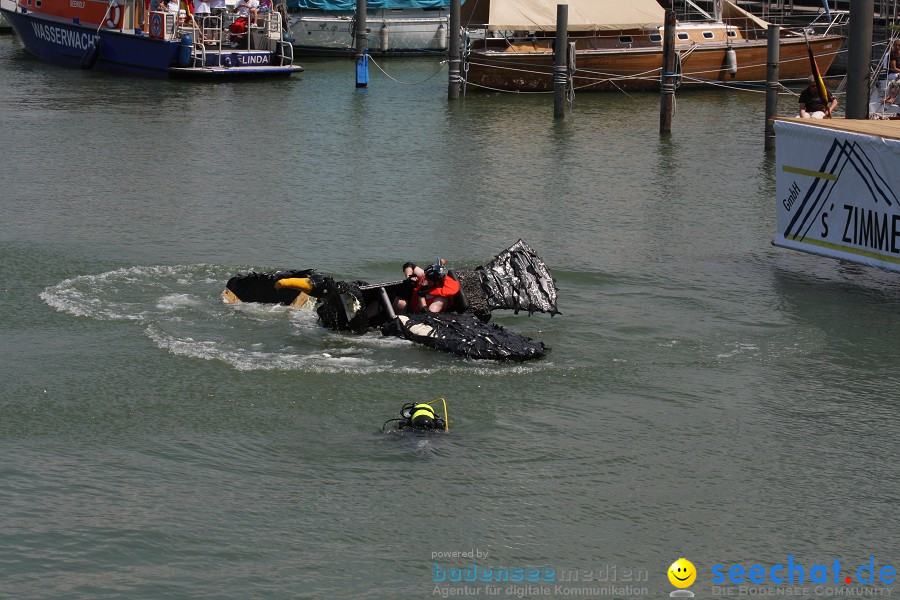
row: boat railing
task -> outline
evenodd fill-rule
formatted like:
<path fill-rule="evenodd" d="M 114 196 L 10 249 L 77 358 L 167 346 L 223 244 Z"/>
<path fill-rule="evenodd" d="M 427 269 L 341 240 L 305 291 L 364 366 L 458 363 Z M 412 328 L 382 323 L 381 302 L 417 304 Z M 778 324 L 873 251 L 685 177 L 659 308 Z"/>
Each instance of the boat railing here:
<path fill-rule="evenodd" d="M 246 37 L 248 49 L 270 49 L 267 47 L 259 47 L 258 42 L 256 39 L 262 33 L 263 37 L 262 43 L 268 46 L 271 41 L 279 42 L 284 39 L 281 13 L 274 10 L 270 10 L 257 13 L 257 20 L 256 25 L 248 25 L 244 34 Z M 224 24 L 222 31 L 227 32 L 232 24 L 237 21 L 240 16 L 234 12 L 225 16 Z"/>
<path fill-rule="evenodd" d="M 279 41 L 283 39 L 283 23 L 281 13 L 275 10 L 270 10 L 263 12 L 259 12 L 257 16 L 258 23 L 264 30 L 268 38 Z"/>
<path fill-rule="evenodd" d="M 206 46 L 216 47 L 220 49 L 224 35 L 223 24 L 223 20 L 221 16 L 217 15 L 211 15 L 209 16 L 200 17 L 200 40 Z"/>
<path fill-rule="evenodd" d="M 285 66 L 292 65 L 294 56 L 293 55 L 294 49 L 292 43 L 284 40 L 275 40 L 275 56 L 277 56 L 280 63 L 278 66 Z"/>

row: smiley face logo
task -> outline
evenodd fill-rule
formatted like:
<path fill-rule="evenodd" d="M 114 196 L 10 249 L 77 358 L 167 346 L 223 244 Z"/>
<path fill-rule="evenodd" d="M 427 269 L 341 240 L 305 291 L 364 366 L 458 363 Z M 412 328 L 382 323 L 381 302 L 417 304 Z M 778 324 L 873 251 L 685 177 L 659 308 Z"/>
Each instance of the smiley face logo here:
<path fill-rule="evenodd" d="M 691 562 L 684 558 L 678 558 L 669 568 L 667 573 L 670 583 L 677 588 L 686 588 L 691 586 L 695 580 L 697 572 L 695 567 Z"/>

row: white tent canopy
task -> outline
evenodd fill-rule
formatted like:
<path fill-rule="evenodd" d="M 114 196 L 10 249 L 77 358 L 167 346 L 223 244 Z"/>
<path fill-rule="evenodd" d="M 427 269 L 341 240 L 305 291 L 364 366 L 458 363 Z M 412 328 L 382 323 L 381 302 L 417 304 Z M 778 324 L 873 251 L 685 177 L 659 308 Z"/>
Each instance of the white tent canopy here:
<path fill-rule="evenodd" d="M 665 11 L 656 0 L 467 0 L 462 6 L 462 23 L 466 26 L 482 26 L 494 30 L 536 30 L 551 31 L 556 30 L 557 4 L 568 4 L 568 29 L 577 31 L 598 30 L 621 30 L 646 28 L 663 26 Z"/>

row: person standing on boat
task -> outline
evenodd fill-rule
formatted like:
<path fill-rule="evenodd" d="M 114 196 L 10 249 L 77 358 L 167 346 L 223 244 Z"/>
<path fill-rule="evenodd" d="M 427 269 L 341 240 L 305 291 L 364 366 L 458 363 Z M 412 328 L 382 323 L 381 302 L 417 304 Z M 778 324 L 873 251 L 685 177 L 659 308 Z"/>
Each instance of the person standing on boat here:
<path fill-rule="evenodd" d="M 224 23 L 224 19 L 225 15 L 229 12 L 225 0 L 210 0 L 209 4 L 211 11 L 211 15 L 215 17 L 219 17 L 221 20 L 218 25 L 221 28 Z"/>
<path fill-rule="evenodd" d="M 809 84 L 801 93 L 799 97 L 799 117 L 804 118 L 814 118 L 821 119 L 831 115 L 838 103 L 836 98 L 832 97 L 826 106 L 825 100 L 822 98 L 815 80 L 815 76 L 809 76 Z"/>
<path fill-rule="evenodd" d="M 193 8 L 195 21 L 202 31 L 207 25 L 206 21 L 210 14 L 210 4 L 205 0 L 193 0 Z"/>

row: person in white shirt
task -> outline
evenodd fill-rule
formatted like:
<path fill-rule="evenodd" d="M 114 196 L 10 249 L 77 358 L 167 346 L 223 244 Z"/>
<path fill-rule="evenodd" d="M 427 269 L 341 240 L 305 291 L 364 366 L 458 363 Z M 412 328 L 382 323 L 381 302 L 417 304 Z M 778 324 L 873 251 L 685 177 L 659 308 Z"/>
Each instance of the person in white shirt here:
<path fill-rule="evenodd" d="M 228 11 L 226 4 L 226 0 L 210 0 L 209 5 L 210 3 L 211 12 L 213 16 L 223 17 L 223 23 L 224 21 L 224 16 Z"/>
<path fill-rule="evenodd" d="M 248 18 L 250 25 L 257 25 L 257 15 L 259 7 L 259 0 L 238 0 L 233 11 L 238 13 L 240 16 Z"/>
<path fill-rule="evenodd" d="M 205 0 L 193 0 L 193 5 L 195 21 L 198 23 L 201 28 L 206 27 L 206 19 L 210 14 L 210 4 Z"/>

